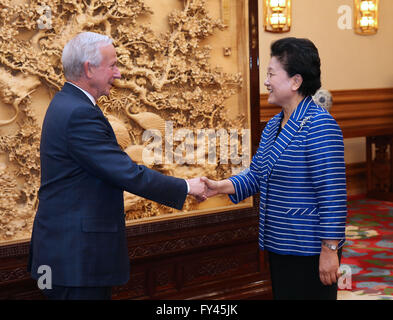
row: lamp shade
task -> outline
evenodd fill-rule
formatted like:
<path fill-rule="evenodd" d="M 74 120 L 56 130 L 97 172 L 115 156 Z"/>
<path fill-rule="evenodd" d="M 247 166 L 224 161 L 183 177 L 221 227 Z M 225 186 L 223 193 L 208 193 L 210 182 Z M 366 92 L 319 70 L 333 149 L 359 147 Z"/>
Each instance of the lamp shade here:
<path fill-rule="evenodd" d="M 264 27 L 265 31 L 279 33 L 286 32 L 290 31 L 291 23 L 291 0 L 264 0 L 264 17 L 263 15 L 264 22 Z"/>
<path fill-rule="evenodd" d="M 355 10 L 354 15 L 355 33 L 363 35 L 369 35 L 376 34 L 378 30 L 379 10 L 379 0 L 354 0 L 354 8 Z"/>

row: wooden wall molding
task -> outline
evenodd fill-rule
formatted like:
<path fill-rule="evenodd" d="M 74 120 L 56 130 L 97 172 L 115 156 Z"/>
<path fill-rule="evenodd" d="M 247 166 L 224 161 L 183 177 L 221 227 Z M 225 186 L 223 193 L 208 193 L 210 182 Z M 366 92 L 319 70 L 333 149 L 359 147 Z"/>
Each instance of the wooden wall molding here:
<path fill-rule="evenodd" d="M 256 223 L 255 225 L 247 225 L 243 227 L 230 230 L 224 230 L 211 232 L 207 232 L 203 235 L 197 234 L 190 236 L 183 236 L 179 238 L 171 239 L 162 239 L 161 242 L 150 243 L 129 247 L 129 256 L 131 260 L 139 257 L 147 257 L 154 256 L 158 254 L 171 254 L 187 250 L 191 250 L 196 248 L 216 246 L 218 244 L 223 244 L 233 242 L 234 240 L 239 241 L 246 240 L 254 237 L 257 238 L 258 234 L 258 227 Z"/>
<path fill-rule="evenodd" d="M 340 126 L 343 132 L 344 138 L 384 135 L 393 133 L 393 88 L 379 88 L 375 89 L 338 90 L 331 90 L 333 98 L 333 105 L 330 111 L 332 115 L 336 120 Z M 275 115 L 281 111 L 280 107 L 268 104 L 267 100 L 268 94 L 260 94 L 260 120 L 262 125 Z"/>

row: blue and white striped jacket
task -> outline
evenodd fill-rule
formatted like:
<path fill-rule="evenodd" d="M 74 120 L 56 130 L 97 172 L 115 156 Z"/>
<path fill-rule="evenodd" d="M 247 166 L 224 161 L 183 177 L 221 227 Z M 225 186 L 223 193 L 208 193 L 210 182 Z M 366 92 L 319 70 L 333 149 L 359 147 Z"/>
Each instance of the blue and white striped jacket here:
<path fill-rule="evenodd" d="M 261 249 L 288 255 L 316 255 L 321 253 L 321 239 L 331 239 L 340 240 L 339 247 L 343 246 L 345 239 L 345 227 L 347 211 L 346 200 L 347 202 L 343 138 L 341 130 L 332 116 L 324 109 L 314 103 L 311 97 L 306 97 L 301 102 L 277 137 L 278 130 L 283 116 L 282 112 L 273 117 L 267 124 L 262 134 L 259 147 L 253 158 L 249 169 L 240 174 L 229 178 L 235 187 L 235 194 L 229 197 L 235 204 L 260 191 L 259 245 Z"/>

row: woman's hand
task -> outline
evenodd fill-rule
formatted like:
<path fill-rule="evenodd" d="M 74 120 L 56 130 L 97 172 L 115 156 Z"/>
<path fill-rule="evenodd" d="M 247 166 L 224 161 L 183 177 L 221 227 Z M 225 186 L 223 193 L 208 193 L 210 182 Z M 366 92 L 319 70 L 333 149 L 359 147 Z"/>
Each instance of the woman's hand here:
<path fill-rule="evenodd" d="M 234 186 L 230 180 L 226 180 L 216 181 L 209 179 L 206 177 L 201 177 L 201 181 L 205 183 L 207 188 L 206 195 L 209 198 L 214 196 L 218 194 L 234 194 L 235 192 Z"/>
<path fill-rule="evenodd" d="M 325 285 L 331 285 L 337 282 L 340 275 L 339 272 L 339 261 L 337 251 L 334 251 L 324 246 L 322 246 L 319 263 L 319 273 L 321 282 Z"/>

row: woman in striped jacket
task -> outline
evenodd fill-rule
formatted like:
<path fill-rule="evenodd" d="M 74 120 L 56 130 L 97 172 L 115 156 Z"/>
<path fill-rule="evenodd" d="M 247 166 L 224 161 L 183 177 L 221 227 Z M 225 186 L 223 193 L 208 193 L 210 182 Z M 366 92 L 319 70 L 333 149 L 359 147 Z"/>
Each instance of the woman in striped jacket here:
<path fill-rule="evenodd" d="M 314 103 L 311 97 L 320 87 L 320 60 L 317 48 L 309 39 L 285 38 L 271 44 L 271 57 L 265 82 L 269 95 L 268 102 L 282 107 L 282 111 L 270 120 L 263 131 L 259 147 L 248 169 L 240 174 L 225 180 L 217 181 L 202 178 L 207 184 L 209 198 L 219 193 L 229 194 L 230 198 L 235 204 L 260 191 L 259 248 L 268 251 L 274 299 L 336 299 L 341 248 L 345 241 L 346 205 L 346 185 L 343 138 L 341 130 L 332 116 L 324 109 Z"/>

